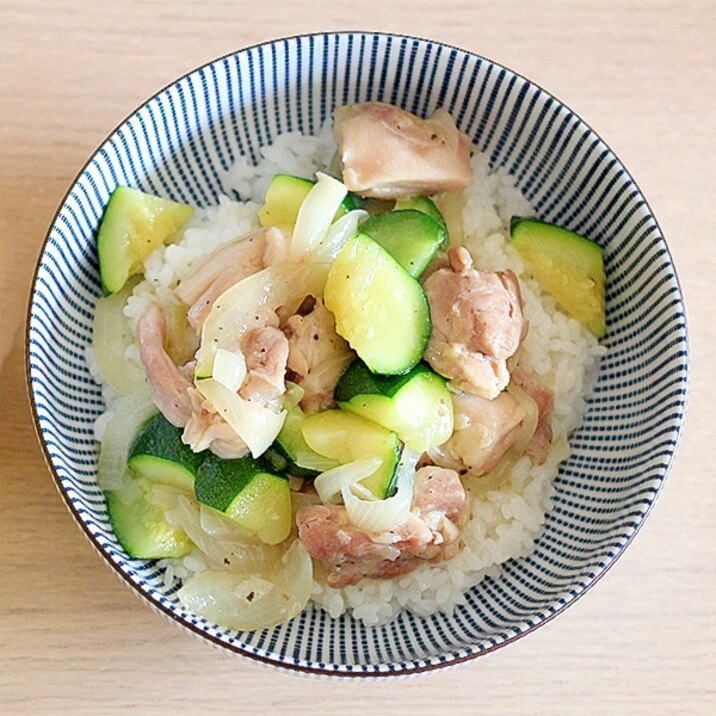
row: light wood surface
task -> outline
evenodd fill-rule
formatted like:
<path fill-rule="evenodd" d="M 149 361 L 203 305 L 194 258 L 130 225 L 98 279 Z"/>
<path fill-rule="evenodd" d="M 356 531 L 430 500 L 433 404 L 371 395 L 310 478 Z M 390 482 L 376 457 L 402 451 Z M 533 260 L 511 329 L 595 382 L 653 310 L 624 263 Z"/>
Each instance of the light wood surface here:
<path fill-rule="evenodd" d="M 714 713 L 716 709 L 716 529 L 716 479 L 713 468 L 716 334 L 713 313 L 716 256 L 713 215 L 716 191 L 716 2 L 502 2 L 397 0 L 254 2 L 0 0 L 0 339 L 2 427 L 0 431 L 0 713 L 7 714 L 220 713 L 337 713 L 341 714 L 558 713 Z M 262 40 L 317 29 L 381 29 L 432 37 L 481 53 L 523 73 L 556 94 L 596 128 L 627 165 L 648 198 L 668 239 L 686 295 L 694 369 L 686 429 L 673 473 L 649 521 L 619 563 L 595 589 L 554 622 L 503 651 L 456 669 L 403 681 L 364 683 L 308 680 L 283 674 L 223 655 L 190 638 L 143 606 L 106 570 L 65 511 L 40 455 L 27 407 L 20 329 L 35 258 L 53 213 L 77 171 L 107 133 L 149 95 L 178 76 L 219 55 Z"/>

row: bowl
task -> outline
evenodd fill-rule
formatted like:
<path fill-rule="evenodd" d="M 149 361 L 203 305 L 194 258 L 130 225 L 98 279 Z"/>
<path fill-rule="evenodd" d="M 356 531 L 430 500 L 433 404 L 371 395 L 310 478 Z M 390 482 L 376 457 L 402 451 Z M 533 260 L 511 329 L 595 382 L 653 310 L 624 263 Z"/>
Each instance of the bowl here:
<path fill-rule="evenodd" d="M 413 673 L 449 666 L 494 651 L 545 624 L 570 606 L 610 568 L 646 519 L 668 474 L 680 435 L 688 382 L 688 350 L 683 302 L 674 268 L 657 222 L 634 180 L 597 134 L 558 99 L 525 78 L 486 58 L 429 40 L 387 34 L 346 32 L 292 37 L 250 47 L 201 67 L 157 93 L 124 121 L 96 151 L 75 179 L 52 222 L 37 267 L 27 323 L 27 374 L 35 423 L 50 471 L 72 516 L 102 558 L 127 586 L 154 609 L 204 641 L 257 661 L 294 671 L 345 676 L 377 676 Z M 88 372 L 82 352 L 90 341 L 94 305 L 100 293 L 95 234 L 110 192 L 119 183 L 181 201 L 204 205 L 216 202 L 220 191 L 219 173 L 242 155 L 256 160 L 260 146 L 283 130 L 317 131 L 336 105 L 370 99 L 384 100 L 422 115 L 444 105 L 495 167 L 505 167 L 544 220 L 565 225 L 598 241 L 604 247 L 607 276 L 607 349 L 582 427 L 573 435 L 571 455 L 558 472 L 553 508 L 531 555 L 505 564 L 498 575 L 484 579 L 451 615 L 439 614 L 424 618 L 405 613 L 384 627 L 365 628 L 346 615 L 336 620 L 312 606 L 285 626 L 248 633 L 232 632 L 185 611 L 153 562 L 128 558 L 109 526 L 104 497 L 96 482 L 97 450 L 91 426 L 103 407 L 100 392 Z"/>

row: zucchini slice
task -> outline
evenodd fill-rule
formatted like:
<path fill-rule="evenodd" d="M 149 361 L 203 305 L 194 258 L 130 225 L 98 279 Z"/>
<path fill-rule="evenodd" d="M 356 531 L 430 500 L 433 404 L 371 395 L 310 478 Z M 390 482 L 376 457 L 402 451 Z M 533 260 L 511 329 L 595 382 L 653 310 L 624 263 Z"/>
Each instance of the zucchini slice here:
<path fill-rule="evenodd" d="M 146 498 L 146 483 L 138 479 L 139 492 L 130 501 L 126 501 L 122 495 L 114 492 L 107 492 L 106 496 L 109 519 L 118 540 L 129 556 L 147 559 L 176 558 L 184 556 L 191 551 L 193 545 L 184 531 L 170 526 L 166 521 L 161 509 L 151 504 Z"/>
<path fill-rule="evenodd" d="M 170 424 L 160 412 L 146 422 L 137 435 L 130 447 L 128 455 L 128 465 L 137 476 L 152 482 L 170 485 L 192 492 L 198 467 L 207 453 L 195 453 L 181 440 L 182 430 Z"/>
<path fill-rule="evenodd" d="M 565 228 L 537 220 L 513 217 L 511 224 L 511 243 L 526 263 L 530 271 L 548 293 L 552 295 L 563 310 L 584 325 L 598 338 L 604 337 L 606 330 L 605 303 L 605 288 L 606 280 L 602 248 L 595 242 Z"/>
<path fill-rule="evenodd" d="M 388 375 L 401 374 L 410 371 L 421 359 L 431 334 L 431 326 L 428 302 L 422 287 L 383 247 L 366 235 L 360 233 L 344 246 L 329 270 L 324 292 L 324 304 L 335 316 L 337 332 L 348 341 L 372 372 Z"/>
<path fill-rule="evenodd" d="M 421 363 L 404 376 L 386 377 L 372 374 L 361 360 L 355 360 L 341 377 L 336 388 L 336 397 L 342 409 L 368 419 L 398 434 L 401 440 L 412 449 L 422 452 L 446 442 L 452 434 L 454 426 L 452 400 L 445 380 Z"/>
<path fill-rule="evenodd" d="M 360 482 L 381 500 L 392 495 L 395 484 L 395 474 L 402 450 L 402 446 L 396 434 L 370 421 L 342 410 L 327 410 L 307 416 L 302 426 L 302 434 L 309 447 L 317 453 L 343 464 L 370 457 L 379 457 L 383 462 L 374 472 Z"/>
<path fill-rule="evenodd" d="M 396 200 L 394 210 L 398 211 L 407 210 L 414 210 L 422 212 L 426 214 L 436 221 L 441 227 L 445 233 L 444 241 L 441 247 L 445 251 L 449 244 L 449 237 L 447 225 L 441 212 L 433 200 L 426 196 L 402 197 Z"/>
<path fill-rule="evenodd" d="M 195 493 L 198 501 L 225 514 L 241 528 L 269 545 L 278 544 L 288 537 L 291 527 L 291 500 L 288 480 L 285 476 L 274 474 L 265 462 L 248 456 L 227 461 L 208 452 L 198 469 L 195 485 Z"/>
<path fill-rule="evenodd" d="M 286 415 L 283 426 L 273 445 L 274 449 L 288 461 L 286 468 L 289 473 L 301 477 L 314 477 L 320 473 L 336 467 L 340 464 L 338 461 L 319 454 L 309 447 L 302 434 L 302 426 L 307 417 L 299 406 L 299 402 L 303 394 L 303 390 L 298 385 L 290 384 L 283 405 Z"/>
<path fill-rule="evenodd" d="M 259 220 L 262 226 L 291 226 L 295 224 L 301 205 L 311 189 L 315 185 L 316 181 L 285 174 L 275 174 L 272 179 L 267 190 L 264 206 L 259 210 Z M 358 197 L 349 193 L 343 201 L 335 219 L 359 207 Z"/>
<path fill-rule="evenodd" d="M 103 290 L 106 295 L 120 291 L 130 276 L 141 272 L 144 260 L 159 246 L 168 240 L 187 222 L 194 212 L 194 208 L 123 186 L 118 186 L 113 191 L 106 208 L 98 233 L 98 250 L 100 274 Z"/>
<path fill-rule="evenodd" d="M 390 253 L 411 276 L 418 278 L 423 272 L 437 252 L 445 244 L 447 232 L 428 214 L 412 209 L 408 209 L 373 215 L 361 225 L 360 232 L 370 237 Z"/>

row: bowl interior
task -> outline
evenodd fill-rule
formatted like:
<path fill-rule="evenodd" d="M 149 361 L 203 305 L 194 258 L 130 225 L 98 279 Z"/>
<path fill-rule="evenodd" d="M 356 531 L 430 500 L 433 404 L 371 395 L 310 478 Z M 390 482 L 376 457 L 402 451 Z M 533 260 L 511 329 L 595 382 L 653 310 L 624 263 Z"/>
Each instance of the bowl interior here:
<path fill-rule="evenodd" d="M 75 181 L 51 228 L 38 267 L 28 326 L 28 369 L 39 432 L 61 492 L 84 531 L 111 566 L 155 608 L 201 636 L 237 652 L 281 666 L 325 673 L 395 673 L 432 668 L 481 654 L 532 629 L 560 611 L 595 581 L 625 546 L 649 510 L 666 475 L 678 438 L 687 387 L 686 329 L 680 291 L 663 238 L 644 198 L 617 158 L 589 127 L 556 99 L 527 80 L 483 58 L 433 42 L 398 36 L 344 33 L 291 38 L 251 48 L 209 64 L 163 90 L 124 122 L 98 150 Z M 555 504 L 531 556 L 507 563 L 497 577 L 485 579 L 453 614 L 420 618 L 407 613 L 383 628 L 361 628 L 349 616 L 334 620 L 312 607 L 287 625 L 253 633 L 231 633 L 183 611 L 153 563 L 126 557 L 108 525 L 104 498 L 95 481 L 97 452 L 91 424 L 102 411 L 101 396 L 85 365 L 84 350 L 90 341 L 93 309 L 100 292 L 94 234 L 113 186 L 128 184 L 159 195 L 204 206 L 216 202 L 221 192 L 220 172 L 243 155 L 253 160 L 277 133 L 292 130 L 316 132 L 335 106 L 368 99 L 384 100 L 423 115 L 445 106 L 495 166 L 505 166 L 542 217 L 593 237 L 604 247 L 607 273 L 607 351 L 583 426 L 572 438 L 572 453 L 557 477 Z"/>

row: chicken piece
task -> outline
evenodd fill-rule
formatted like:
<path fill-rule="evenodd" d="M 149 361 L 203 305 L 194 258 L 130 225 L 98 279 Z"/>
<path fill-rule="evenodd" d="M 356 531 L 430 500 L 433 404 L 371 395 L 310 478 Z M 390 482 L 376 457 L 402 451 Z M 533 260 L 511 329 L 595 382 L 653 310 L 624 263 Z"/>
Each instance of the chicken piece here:
<path fill-rule="evenodd" d="M 354 354 L 345 340 L 336 333 L 334 315 L 326 309 L 321 299 L 316 299 L 315 305 L 307 315 L 293 315 L 285 322 L 289 348 L 288 367 L 298 377 L 298 381 L 305 393 L 300 405 L 305 412 L 316 412 L 333 406 L 335 387 L 340 376 L 354 358 Z"/>
<path fill-rule="evenodd" d="M 277 325 L 267 325 L 249 332 L 243 341 L 242 350 L 246 359 L 247 375 L 239 391 L 242 398 L 266 405 L 285 392 L 284 376 L 288 354 L 288 340 L 277 326 L 278 320 L 272 312 L 273 322 Z M 183 439 L 196 453 L 209 448 L 218 456 L 227 459 L 242 457 L 249 452 L 246 444 L 227 422 L 219 415 L 198 390 L 192 387 L 190 391 L 191 403 L 191 413 L 184 430 Z"/>
<path fill-rule="evenodd" d="M 256 230 L 223 245 L 208 255 L 192 274 L 181 282 L 175 290 L 175 294 L 182 302 L 190 307 L 186 318 L 198 334 L 216 299 L 225 291 L 239 281 L 259 271 L 272 263 L 281 259 L 288 250 L 284 245 L 286 240 L 282 232 L 273 226 Z"/>
<path fill-rule="evenodd" d="M 497 398 L 490 400 L 468 393 L 452 394 L 456 428 L 450 439 L 441 446 L 431 449 L 428 454 L 436 464 L 476 476 L 482 475 L 492 470 L 515 442 L 519 435 L 522 422 L 525 417 L 525 411 L 517 400 L 507 392 L 502 392 Z"/>
<path fill-rule="evenodd" d="M 446 110 L 441 109 L 425 120 L 396 107 L 378 101 L 340 107 L 335 111 L 334 132 L 342 165 L 342 178 L 348 189 L 364 196 L 383 199 L 393 199 L 404 196 L 452 191 L 468 186 L 472 181 L 470 162 L 471 141 L 464 133 L 460 132 Z"/>
<path fill-rule="evenodd" d="M 533 457 L 538 464 L 543 464 L 551 446 L 553 436 L 551 424 L 551 420 L 554 408 L 554 395 L 552 391 L 539 383 L 534 376 L 521 368 L 517 367 L 512 371 L 512 378 L 517 385 L 535 401 L 538 411 L 537 427 L 534 434 L 525 448 L 525 452 Z"/>
<path fill-rule="evenodd" d="M 191 414 L 191 403 L 188 392 L 192 385 L 170 358 L 165 348 L 167 333 L 167 326 L 163 313 L 156 304 L 152 304 L 138 321 L 136 330 L 141 360 L 145 369 L 154 401 L 160 411 L 171 424 L 177 427 L 183 427 Z"/>
<path fill-rule="evenodd" d="M 182 440 L 196 452 L 211 448 L 220 458 L 238 458 L 248 453 L 248 448 L 228 424 L 215 412 L 211 410 L 201 394 L 193 385 L 189 377 L 193 370 L 193 362 L 180 369 L 174 364 L 164 348 L 166 337 L 166 322 L 163 314 L 156 304 L 152 304 L 138 322 L 137 327 L 140 355 L 151 389 L 154 402 L 166 419 L 176 427 L 184 428 Z"/>
<path fill-rule="evenodd" d="M 285 384 L 284 380 L 289 351 L 289 341 L 278 327 L 266 326 L 261 328 L 250 331 L 243 342 L 243 352 L 246 358 L 247 376 L 239 392 L 244 399 L 253 401 L 263 405 L 285 393 Z"/>
<path fill-rule="evenodd" d="M 190 275 L 182 280 L 175 289 L 175 294 L 185 304 L 191 306 L 220 278 L 227 281 L 235 274 L 242 275 L 260 270 L 262 266 L 265 243 L 264 239 L 265 229 L 260 229 L 238 237 L 227 243 L 221 245 L 205 257 Z"/>
<path fill-rule="evenodd" d="M 344 506 L 320 505 L 301 508 L 296 515 L 299 537 L 311 556 L 325 564 L 329 570 L 327 581 L 330 586 L 339 587 L 355 584 L 365 577 L 392 578 L 410 572 L 426 561 L 436 562 L 453 556 L 458 547 L 458 526 L 465 502 L 465 492 L 457 474 L 452 470 L 431 466 L 422 468 L 416 473 L 412 511 L 406 520 L 382 534 L 372 534 L 350 524 Z"/>
<path fill-rule="evenodd" d="M 465 502 L 465 491 L 459 478 L 452 469 L 445 469 L 435 466 L 428 466 L 419 469 L 416 473 L 414 485 L 413 510 L 434 530 L 438 528 L 438 524 L 434 521 L 436 517 L 444 517 L 457 525 Z"/>
<path fill-rule="evenodd" d="M 508 360 L 517 350 L 525 333 L 526 325 L 522 311 L 518 279 L 511 271 L 493 273 L 479 272 L 473 268 L 472 259 L 466 249 L 459 247 L 448 251 L 449 268 L 440 268 L 428 277 L 424 285 L 430 308 L 433 330 L 425 355 L 426 359 L 437 372 L 452 380 L 453 387 L 490 399 L 496 398 L 509 382 Z"/>
<path fill-rule="evenodd" d="M 250 451 L 244 442 L 233 429 L 209 404 L 199 390 L 192 386 L 188 392 L 190 403 L 190 414 L 185 424 L 182 439 L 194 452 L 201 452 L 210 448 L 217 456 L 226 459 L 233 459 L 243 457 Z"/>
<path fill-rule="evenodd" d="M 420 559 L 408 554 L 402 554 L 398 545 L 382 544 L 373 540 L 370 534 L 354 526 L 349 522 L 345 507 L 334 505 L 318 505 L 301 508 L 296 515 L 299 537 L 311 556 L 326 565 L 329 570 L 327 581 L 330 586 L 336 588 L 355 584 L 367 576 L 389 578 L 410 572 L 420 564 Z"/>

